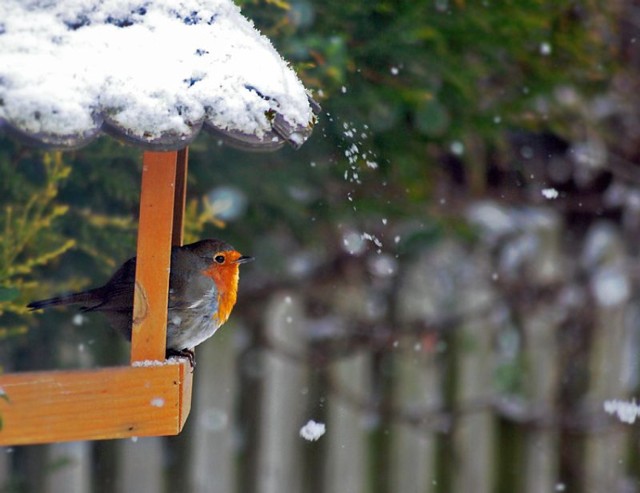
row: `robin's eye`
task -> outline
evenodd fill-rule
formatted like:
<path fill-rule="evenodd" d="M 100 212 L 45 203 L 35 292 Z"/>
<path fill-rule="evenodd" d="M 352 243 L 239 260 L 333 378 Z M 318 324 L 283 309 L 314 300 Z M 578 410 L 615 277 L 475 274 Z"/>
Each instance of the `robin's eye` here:
<path fill-rule="evenodd" d="M 214 257 L 214 261 L 220 264 L 224 263 L 225 261 L 225 256 L 221 255 L 218 255 Z"/>

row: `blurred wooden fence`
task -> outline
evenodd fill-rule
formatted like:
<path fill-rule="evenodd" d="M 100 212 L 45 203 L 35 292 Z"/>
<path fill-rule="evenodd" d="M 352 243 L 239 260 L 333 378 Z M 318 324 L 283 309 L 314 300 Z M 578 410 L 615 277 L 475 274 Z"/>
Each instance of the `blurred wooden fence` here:
<path fill-rule="evenodd" d="M 445 240 L 407 259 L 371 252 L 367 275 L 338 277 L 321 295 L 329 311 L 312 315 L 303 291 L 284 290 L 271 293 L 259 328 L 243 326 L 238 317 L 198 350 L 194 404 L 184 436 L 95 443 L 70 443 L 24 449 L 4 449 L 0 455 L 0 475 L 6 491 L 79 492 L 341 493 L 506 492 L 640 492 L 639 432 L 603 413 L 605 399 L 629 399 L 638 388 L 639 304 L 631 254 L 616 228 L 605 222 L 593 225 L 580 243 L 567 238 L 561 217 L 547 208 L 509 210 L 488 203 L 476 205 L 467 217 L 480 228 L 482 241 L 471 246 Z M 308 443 L 298 432 L 309 419 L 326 424 L 326 435 Z M 255 329 L 262 335 L 252 343 Z"/>

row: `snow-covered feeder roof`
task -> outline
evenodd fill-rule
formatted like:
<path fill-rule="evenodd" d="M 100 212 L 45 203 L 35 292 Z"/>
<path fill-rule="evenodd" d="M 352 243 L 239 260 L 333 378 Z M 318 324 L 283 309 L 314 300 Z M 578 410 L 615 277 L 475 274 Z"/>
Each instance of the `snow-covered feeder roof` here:
<path fill-rule="evenodd" d="M 203 126 L 238 147 L 262 150 L 277 149 L 287 142 L 298 148 L 310 136 L 319 108 L 289 65 L 230 0 L 0 0 L 0 130 L 15 135 L 35 145 L 58 148 L 77 148 L 89 142 L 103 131 L 149 149 L 165 150 L 182 148 L 192 140 Z"/>

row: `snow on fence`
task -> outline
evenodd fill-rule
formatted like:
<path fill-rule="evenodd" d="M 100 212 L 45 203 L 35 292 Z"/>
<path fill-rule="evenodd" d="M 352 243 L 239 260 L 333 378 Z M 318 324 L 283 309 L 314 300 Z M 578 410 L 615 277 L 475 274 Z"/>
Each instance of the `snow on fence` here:
<path fill-rule="evenodd" d="M 337 311 L 320 320 L 308 311 L 304 292 L 273 292 L 259 327 L 232 326 L 199 348 L 193 407 L 185 436 L 171 439 L 154 438 L 117 442 L 115 467 L 101 467 L 92 443 L 55 444 L 19 472 L 47 471 L 47 479 L 28 491 L 155 491 L 271 493 L 378 493 L 522 491 L 528 493 L 555 491 L 626 491 L 637 480 L 638 463 L 630 454 L 637 431 L 604 412 L 605 400 L 629 400 L 638 386 L 637 361 L 640 310 L 632 295 L 637 291 L 627 252 L 616 228 L 605 222 L 591 226 L 580 251 L 566 251 L 561 217 L 548 209 L 511 211 L 497 223 L 498 210 L 489 204 L 475 209 L 471 218 L 483 232 L 481 241 L 470 246 L 447 240 L 400 261 L 395 277 L 372 282 L 367 277 L 336 280 L 324 296 Z M 367 332 L 367 303 L 373 299 L 392 309 Z M 327 432 L 305 439 L 299 431 L 310 420 L 325 424 Z M 259 347 L 247 353 L 247 341 L 239 343 L 233 331 L 247 339 L 253 329 L 261 334 Z M 15 449 L 0 457 L 0 472 L 7 482 Z M 353 339 L 349 322 L 358 319 L 358 337 Z"/>

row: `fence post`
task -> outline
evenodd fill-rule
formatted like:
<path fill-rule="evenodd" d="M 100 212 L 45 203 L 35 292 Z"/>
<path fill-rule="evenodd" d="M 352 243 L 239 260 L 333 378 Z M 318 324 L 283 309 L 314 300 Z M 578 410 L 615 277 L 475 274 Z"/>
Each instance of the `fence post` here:
<path fill-rule="evenodd" d="M 191 455 L 190 472 L 195 493 L 231 493 L 236 491 L 235 481 L 234 416 L 234 407 L 237 383 L 236 378 L 236 351 L 233 343 L 234 329 L 233 322 L 229 322 L 216 336 L 198 348 L 198 374 L 195 380 L 194 403 L 190 417 L 195 427 L 191 444 L 192 450 Z"/>
<path fill-rule="evenodd" d="M 427 334 L 412 336 L 404 329 L 405 325 L 413 325 L 436 320 L 447 312 L 443 309 L 447 306 L 438 269 L 450 269 L 454 262 L 452 256 L 457 257 L 457 251 L 448 245 L 433 252 L 423 252 L 419 258 L 400 271 L 399 289 L 396 294 L 399 320 L 398 335 L 403 340 L 394 342 L 394 410 L 400 414 L 391 429 L 390 461 L 390 492 L 429 491 L 436 487 L 436 431 L 424 428 L 423 424 L 434 425 L 430 418 L 438 419 L 435 413 L 427 414 L 439 409 L 442 404 L 442 381 L 436 360 L 439 335 Z M 412 423 L 407 422 L 405 418 L 412 418 Z M 426 346 L 427 341 L 432 347 Z"/>
<path fill-rule="evenodd" d="M 441 398 L 440 380 L 435 362 L 435 352 L 428 352 L 423 348 L 415 349 L 411 346 L 401 354 L 397 354 L 394 362 L 396 375 L 395 408 L 406 418 L 416 418 L 412 423 L 396 421 L 391 430 L 390 475 L 390 492 L 428 491 L 436 486 L 436 466 L 435 462 L 436 446 L 436 433 L 422 425 L 429 416 L 425 416 L 426 411 L 438 409 Z"/>
<path fill-rule="evenodd" d="M 91 475 L 90 452 L 91 446 L 90 442 L 82 441 L 51 444 L 47 447 L 48 457 L 48 464 L 54 465 L 54 469 L 46 475 L 45 493 L 85 493 L 90 491 L 91 479 Z"/>
<path fill-rule="evenodd" d="M 559 451 L 559 433 L 556 421 L 557 411 L 556 400 L 559 380 L 558 329 L 567 312 L 554 300 L 550 302 L 541 301 L 518 316 L 523 320 L 524 348 L 524 358 L 526 371 L 525 390 L 530 406 L 530 413 L 539 420 L 539 425 L 526 432 L 524 439 L 523 466 L 524 493 L 537 493 L 543 491 L 554 491 L 558 483 Z M 536 247 L 526 266 L 527 278 L 532 288 L 540 288 L 561 281 L 564 276 L 566 259 L 560 256 L 561 224 L 559 216 L 552 210 L 538 210 L 530 214 L 529 222 L 535 239 Z"/>
<path fill-rule="evenodd" d="M 269 343 L 276 350 L 266 349 L 263 360 L 263 380 L 257 466 L 257 493 L 301 493 L 303 461 L 302 454 L 302 439 L 299 435 L 299 429 L 306 423 L 305 414 L 307 406 L 308 377 L 306 365 L 294 360 L 291 356 L 304 358 L 306 351 L 306 338 L 302 304 L 297 296 L 277 292 L 270 301 L 267 310 L 265 324 L 266 335 Z"/>
<path fill-rule="evenodd" d="M 329 371 L 334 392 L 330 394 L 328 403 L 326 464 L 324 475 L 324 490 L 328 493 L 366 493 L 372 490 L 368 468 L 367 451 L 368 432 L 366 428 L 367 410 L 358 408 L 355 402 L 350 402 L 340 392 L 348 395 L 362 403 L 368 404 L 371 388 L 371 357 L 369 351 L 362 350 L 333 364 Z"/>
<path fill-rule="evenodd" d="M 55 443 L 46 445 L 47 465 L 53 465 L 46 477 L 46 482 L 44 487 L 45 493 L 84 493 L 90 491 L 92 478 L 91 461 L 92 442 L 82 441 Z M 90 351 L 80 350 L 72 338 L 62 337 L 56 344 L 57 357 L 62 367 L 80 364 L 81 368 L 90 368 L 94 363 L 94 357 Z"/>
<path fill-rule="evenodd" d="M 495 456 L 495 425 L 493 411 L 490 405 L 493 398 L 493 380 L 494 360 L 492 348 L 492 342 L 494 331 L 487 310 L 495 296 L 491 283 L 488 254 L 481 246 L 481 249 L 471 254 L 467 261 L 463 262 L 458 276 L 459 302 L 458 308 L 467 313 L 457 330 L 456 336 L 457 372 L 456 392 L 454 410 L 458 415 L 455 420 L 453 432 L 454 454 L 455 461 L 453 467 L 453 491 L 460 492 L 488 493 L 493 491 L 494 484 Z"/>
<path fill-rule="evenodd" d="M 632 347 L 632 332 L 625 322 L 631 288 L 628 276 L 628 261 L 621 238 L 614 225 L 607 223 L 600 223 L 593 226 L 587 238 L 583 260 L 591 275 L 591 289 L 595 304 L 595 318 L 589 363 L 589 389 L 585 398 L 585 406 L 592 425 L 603 424 L 603 402 L 610 399 L 627 399 L 630 388 L 624 369 L 626 352 Z M 620 491 L 625 475 L 627 457 L 627 441 L 630 436 L 624 429 L 610 429 L 606 427 L 590 434 L 586 441 L 585 471 L 586 483 L 585 491 L 591 492 L 606 491 Z"/>
<path fill-rule="evenodd" d="M 0 491 L 9 490 L 10 475 L 11 473 L 10 456 L 13 452 L 13 449 L 9 447 L 0 447 Z"/>
<path fill-rule="evenodd" d="M 120 493 L 141 492 L 157 492 L 164 491 L 163 437 L 143 437 L 134 439 L 121 440 L 118 449 L 118 477 L 116 481 L 116 491 Z"/>
<path fill-rule="evenodd" d="M 554 311 L 554 307 L 545 304 L 536 308 L 535 313 L 529 313 L 523 324 L 525 336 L 525 355 L 527 374 L 525 388 L 532 416 L 539 420 L 537 426 L 525 433 L 523 465 L 524 493 L 536 493 L 542 491 L 554 491 L 558 479 L 559 451 L 559 436 L 556 422 L 557 414 L 555 403 L 559 374 L 558 363 L 557 332 L 559 324 L 557 315 Z"/>

